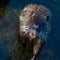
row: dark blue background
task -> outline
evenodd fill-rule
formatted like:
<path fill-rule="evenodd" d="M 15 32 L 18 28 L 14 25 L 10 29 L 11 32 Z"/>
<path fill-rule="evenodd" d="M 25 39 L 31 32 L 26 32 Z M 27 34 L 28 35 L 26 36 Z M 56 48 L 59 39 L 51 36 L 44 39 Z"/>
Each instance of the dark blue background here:
<path fill-rule="evenodd" d="M 7 5 L 8 6 L 5 8 L 10 10 L 10 8 L 17 9 L 22 9 L 25 5 L 35 3 L 36 4 L 40 4 L 45 6 L 50 9 L 50 10 L 52 13 L 52 26 L 51 31 L 48 38 L 47 43 L 44 47 L 40 58 L 39 60 L 41 59 L 42 60 L 60 60 L 60 0 L 20 0 L 22 1 L 18 0 L 10 0 L 9 4 Z M 9 52 L 7 48 L 12 48 L 10 47 L 14 44 L 10 42 L 15 38 L 15 30 L 17 26 L 17 20 L 13 18 L 15 20 L 8 20 L 8 21 L 3 18 L 1 18 L 0 21 L 1 22 L 0 27 L 0 60 L 8 60 L 9 56 L 9 54 L 13 54 L 12 53 L 10 50 Z"/>

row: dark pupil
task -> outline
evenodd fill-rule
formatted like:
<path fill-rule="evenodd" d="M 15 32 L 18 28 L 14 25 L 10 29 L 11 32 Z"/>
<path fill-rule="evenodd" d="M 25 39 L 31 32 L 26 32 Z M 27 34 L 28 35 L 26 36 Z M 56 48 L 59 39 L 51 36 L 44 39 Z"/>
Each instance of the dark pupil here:
<path fill-rule="evenodd" d="M 40 32 L 40 23 L 36 23 L 36 25 L 39 27 L 35 29 L 37 30 L 35 31 Z"/>
<path fill-rule="evenodd" d="M 36 31 L 39 32 L 40 32 L 40 28 L 37 28 Z"/>

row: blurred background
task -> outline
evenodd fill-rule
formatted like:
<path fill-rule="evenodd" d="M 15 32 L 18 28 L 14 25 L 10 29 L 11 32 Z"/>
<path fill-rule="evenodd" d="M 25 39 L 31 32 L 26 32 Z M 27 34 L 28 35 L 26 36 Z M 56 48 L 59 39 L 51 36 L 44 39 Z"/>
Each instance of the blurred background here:
<path fill-rule="evenodd" d="M 9 60 L 9 57 L 14 54 L 13 50 L 16 46 L 17 41 L 16 38 L 16 30 L 18 22 L 18 18 L 17 18 L 19 14 L 21 9 L 26 5 L 31 4 L 40 4 L 45 6 L 50 10 L 52 14 L 52 18 L 51 23 L 52 21 L 51 31 L 49 35 L 47 40 L 47 44 L 45 44 L 43 49 L 39 60 L 60 60 L 60 46 L 59 48 L 60 44 L 60 0 L 0 0 L 0 60 Z"/>

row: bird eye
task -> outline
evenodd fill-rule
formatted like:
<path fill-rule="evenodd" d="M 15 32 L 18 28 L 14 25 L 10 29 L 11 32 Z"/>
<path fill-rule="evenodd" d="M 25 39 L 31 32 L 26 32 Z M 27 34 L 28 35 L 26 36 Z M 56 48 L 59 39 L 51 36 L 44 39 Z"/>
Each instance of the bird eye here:
<path fill-rule="evenodd" d="M 38 25 L 35 24 L 31 27 L 34 29 L 38 28 Z"/>

